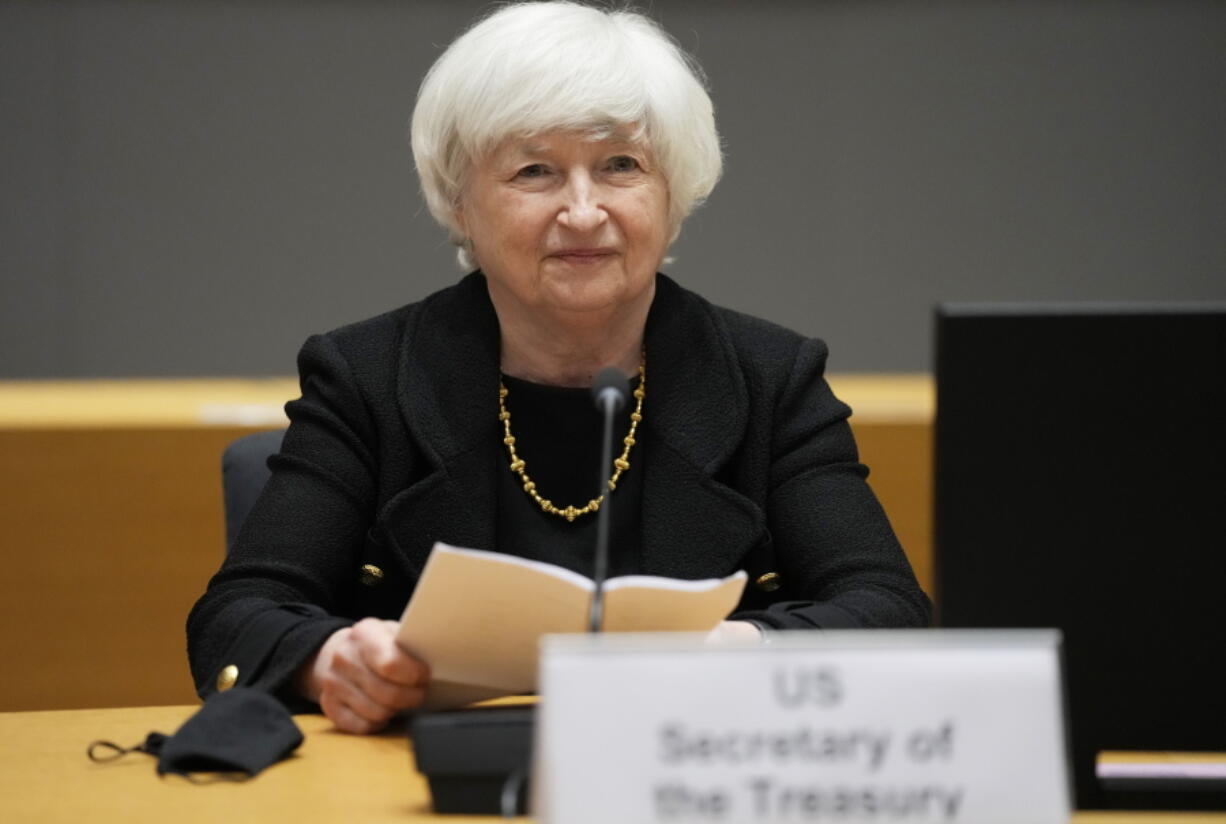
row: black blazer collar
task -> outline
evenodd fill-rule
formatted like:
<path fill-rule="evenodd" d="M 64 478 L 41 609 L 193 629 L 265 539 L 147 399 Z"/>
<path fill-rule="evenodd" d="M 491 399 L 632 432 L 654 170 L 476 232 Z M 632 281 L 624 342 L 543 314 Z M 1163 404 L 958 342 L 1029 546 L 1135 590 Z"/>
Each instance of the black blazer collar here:
<path fill-rule="evenodd" d="M 454 457 L 484 444 L 489 429 L 497 430 L 497 390 L 500 374 L 500 347 L 499 326 L 483 274 L 474 271 L 454 286 L 433 295 L 421 304 L 419 317 L 402 349 L 398 395 L 404 420 L 436 468 L 444 468 Z"/>

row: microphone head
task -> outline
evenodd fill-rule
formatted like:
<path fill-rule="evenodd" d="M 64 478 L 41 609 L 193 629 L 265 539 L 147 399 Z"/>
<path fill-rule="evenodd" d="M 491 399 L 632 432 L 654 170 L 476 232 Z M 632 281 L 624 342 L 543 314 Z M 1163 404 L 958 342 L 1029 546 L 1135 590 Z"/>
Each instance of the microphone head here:
<path fill-rule="evenodd" d="M 610 366 L 603 369 L 595 376 L 592 386 L 592 394 L 598 408 L 604 410 L 611 402 L 613 411 L 618 410 L 624 406 L 629 394 L 629 381 L 625 374 L 618 369 Z"/>

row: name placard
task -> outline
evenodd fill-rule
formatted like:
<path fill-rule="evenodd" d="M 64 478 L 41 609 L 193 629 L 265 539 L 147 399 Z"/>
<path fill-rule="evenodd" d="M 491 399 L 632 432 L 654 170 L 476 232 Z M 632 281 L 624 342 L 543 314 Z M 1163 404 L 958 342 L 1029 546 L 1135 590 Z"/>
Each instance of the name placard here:
<path fill-rule="evenodd" d="M 942 822 L 1065 824 L 1071 815 L 1057 633 L 1053 631 L 885 631 L 782 633 L 766 646 L 706 646 L 700 637 L 668 635 L 549 636 L 543 639 L 533 805 L 537 819 L 552 824 L 683 822 Z"/>

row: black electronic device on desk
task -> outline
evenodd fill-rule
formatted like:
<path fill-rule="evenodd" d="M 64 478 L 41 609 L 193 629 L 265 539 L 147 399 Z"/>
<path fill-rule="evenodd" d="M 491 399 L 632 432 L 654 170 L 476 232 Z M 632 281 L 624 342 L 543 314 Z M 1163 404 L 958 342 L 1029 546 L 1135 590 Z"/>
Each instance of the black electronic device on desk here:
<path fill-rule="evenodd" d="M 1133 771 L 1125 778 L 1095 768 L 1100 751 L 1226 752 L 1226 716 L 1222 714 L 1221 635 L 1226 620 L 1226 333 L 1226 303 L 1185 304 L 950 304 L 937 311 L 937 402 L 935 466 L 936 597 L 938 624 L 945 627 L 1057 627 L 1061 629 L 1078 808 L 1226 809 L 1224 782 Z"/>
<path fill-rule="evenodd" d="M 494 704 L 419 714 L 409 721 L 409 733 L 417 769 L 427 777 L 435 812 L 496 815 L 509 813 L 525 814 L 527 807 L 536 706 L 531 704 L 512 706 Z"/>
<path fill-rule="evenodd" d="M 435 812 L 447 813 L 511 815 L 527 812 L 536 706 L 485 705 L 423 713 L 413 717 L 408 728 L 418 771 L 427 776 Z M 625 375 L 610 366 L 595 376 L 592 389 L 594 401 L 604 416 L 601 472 L 613 462 L 613 416 L 628 401 L 629 383 Z M 589 632 L 600 632 L 603 618 L 603 585 L 607 576 L 609 524 L 612 497 L 608 495 L 598 512 L 597 540 L 594 558 L 594 593 L 589 608 Z M 598 480 L 602 493 L 606 482 L 603 473 Z"/>

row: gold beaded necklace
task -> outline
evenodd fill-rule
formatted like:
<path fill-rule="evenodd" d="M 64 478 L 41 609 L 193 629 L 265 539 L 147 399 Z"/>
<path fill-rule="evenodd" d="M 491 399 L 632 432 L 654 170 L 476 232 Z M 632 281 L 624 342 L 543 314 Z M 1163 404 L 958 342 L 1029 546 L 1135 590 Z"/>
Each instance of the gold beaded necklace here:
<path fill-rule="evenodd" d="M 551 500 L 542 497 L 537 491 L 535 482 L 527 474 L 525 461 L 517 455 L 515 444 L 516 440 L 510 430 L 510 415 L 505 405 L 505 399 L 509 393 L 500 379 L 499 388 L 499 417 L 504 426 L 503 442 L 507 447 L 511 471 L 518 475 L 523 484 L 523 489 L 545 513 L 563 517 L 572 523 L 577 517 L 597 511 L 604 499 L 603 493 L 580 508 L 570 505 L 562 509 L 555 506 Z M 637 428 L 642 419 L 642 407 L 645 394 L 645 353 L 639 364 L 639 386 L 633 392 L 636 402 L 636 409 L 632 412 L 629 433 L 623 438 L 624 448 L 620 456 L 613 461 L 614 471 L 607 484 L 610 493 L 614 490 L 621 475 L 630 467 L 628 456 L 636 441 L 635 437 Z"/>

